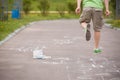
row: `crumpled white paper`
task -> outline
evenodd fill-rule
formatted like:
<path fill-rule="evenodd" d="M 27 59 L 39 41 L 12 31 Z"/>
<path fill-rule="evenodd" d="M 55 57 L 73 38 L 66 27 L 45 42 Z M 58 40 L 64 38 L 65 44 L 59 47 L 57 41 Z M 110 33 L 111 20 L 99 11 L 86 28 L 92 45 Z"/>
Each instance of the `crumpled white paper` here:
<path fill-rule="evenodd" d="M 34 50 L 33 53 L 33 58 L 44 59 L 43 50 Z"/>
<path fill-rule="evenodd" d="M 33 53 L 33 58 L 38 59 L 44 59 L 51 58 L 51 56 L 47 56 L 43 55 L 43 50 L 42 49 L 40 50 L 34 50 Z"/>

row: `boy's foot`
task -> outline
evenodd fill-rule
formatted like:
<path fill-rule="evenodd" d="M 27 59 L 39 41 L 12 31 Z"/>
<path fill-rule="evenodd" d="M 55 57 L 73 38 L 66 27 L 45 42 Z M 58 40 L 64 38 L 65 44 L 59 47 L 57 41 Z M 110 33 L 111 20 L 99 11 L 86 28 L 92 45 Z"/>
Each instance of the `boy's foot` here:
<path fill-rule="evenodd" d="M 100 49 L 94 49 L 94 53 L 101 53 L 103 51 Z"/>
<path fill-rule="evenodd" d="M 86 33 L 86 40 L 89 41 L 91 37 L 90 26 L 90 24 L 87 24 Z"/>

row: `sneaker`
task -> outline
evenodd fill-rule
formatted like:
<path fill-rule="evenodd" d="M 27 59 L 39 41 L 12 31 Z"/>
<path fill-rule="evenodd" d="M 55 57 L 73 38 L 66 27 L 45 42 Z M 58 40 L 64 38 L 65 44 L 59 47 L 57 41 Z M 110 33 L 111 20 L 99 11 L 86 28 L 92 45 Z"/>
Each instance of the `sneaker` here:
<path fill-rule="evenodd" d="M 100 49 L 94 49 L 94 53 L 101 53 L 103 51 Z"/>
<path fill-rule="evenodd" d="M 89 41 L 91 37 L 90 26 L 90 24 L 87 24 L 86 33 L 86 41 Z"/>

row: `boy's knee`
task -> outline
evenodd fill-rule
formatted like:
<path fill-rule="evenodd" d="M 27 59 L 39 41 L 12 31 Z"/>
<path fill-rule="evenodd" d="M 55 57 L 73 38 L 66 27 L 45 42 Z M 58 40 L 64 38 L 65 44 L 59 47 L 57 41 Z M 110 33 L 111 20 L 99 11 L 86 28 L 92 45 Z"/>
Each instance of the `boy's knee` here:
<path fill-rule="evenodd" d="M 94 28 L 94 31 L 97 32 L 101 32 L 101 29 Z"/>

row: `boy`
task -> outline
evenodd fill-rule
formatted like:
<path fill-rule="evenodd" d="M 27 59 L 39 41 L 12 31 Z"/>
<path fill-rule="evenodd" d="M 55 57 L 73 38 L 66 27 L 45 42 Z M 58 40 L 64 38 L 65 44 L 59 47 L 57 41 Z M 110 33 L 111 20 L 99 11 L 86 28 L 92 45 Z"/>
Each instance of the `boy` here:
<path fill-rule="evenodd" d="M 90 28 L 90 24 L 89 24 L 92 18 L 94 33 L 94 42 L 95 40 L 94 47 L 94 51 L 95 53 L 99 53 L 101 52 L 101 48 L 100 50 L 99 47 L 100 35 L 103 24 L 103 20 L 102 16 L 103 6 L 104 8 L 103 2 L 105 5 L 105 13 L 107 17 L 110 13 L 109 8 L 109 0 L 77 0 L 77 6 L 76 10 L 75 10 L 77 14 L 79 14 L 81 10 L 81 2 L 83 6 L 83 10 L 82 13 L 80 17 L 80 23 L 84 30 L 86 34 L 86 40 L 89 41 L 91 37 Z"/>

